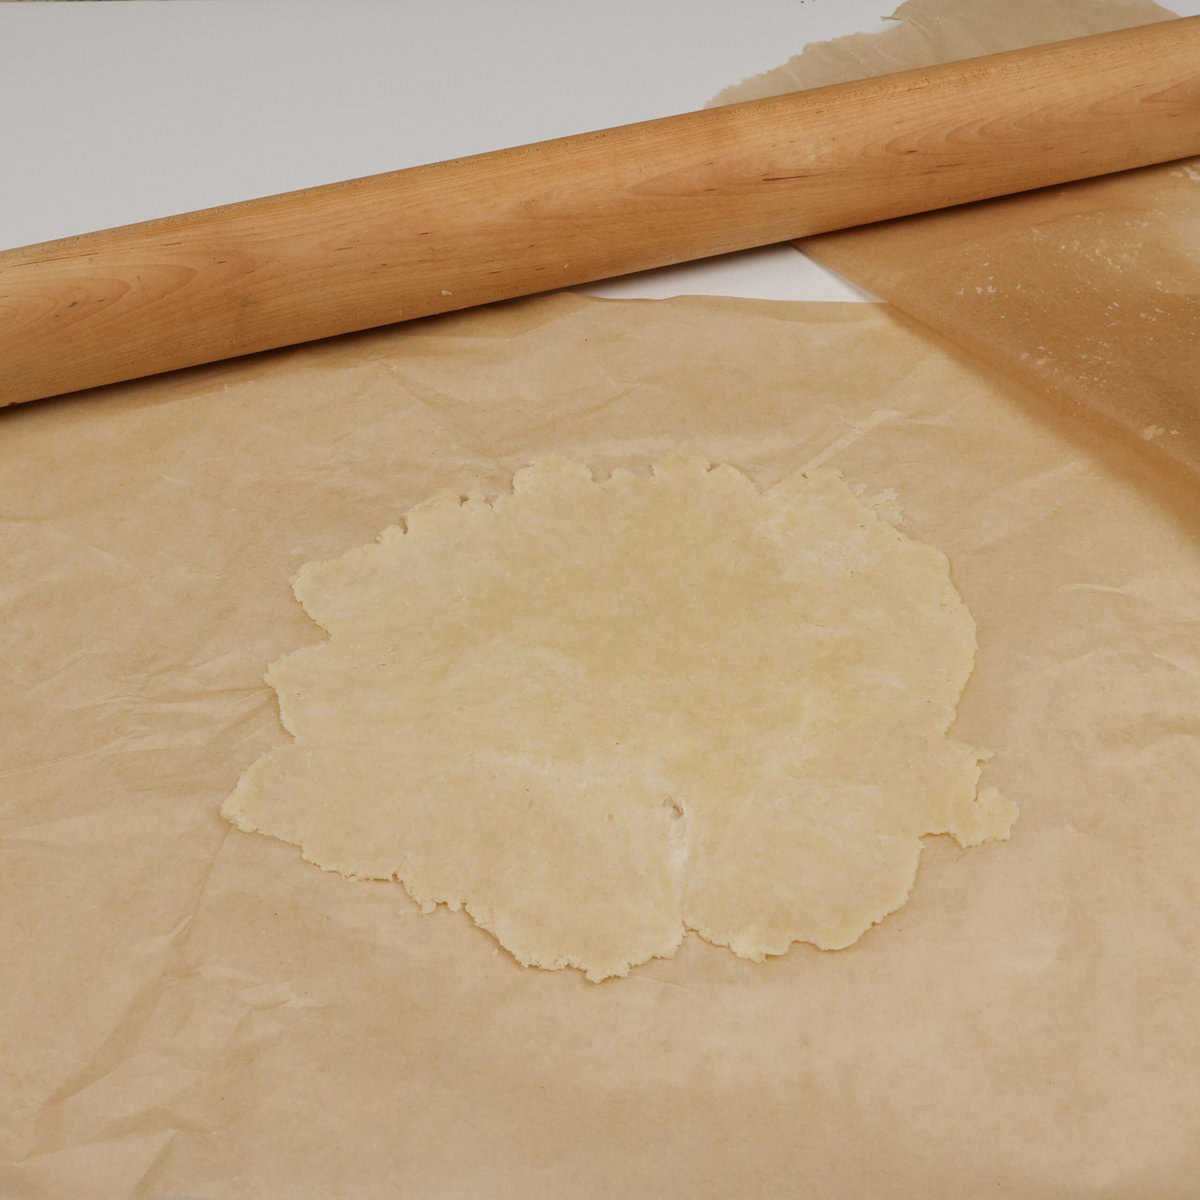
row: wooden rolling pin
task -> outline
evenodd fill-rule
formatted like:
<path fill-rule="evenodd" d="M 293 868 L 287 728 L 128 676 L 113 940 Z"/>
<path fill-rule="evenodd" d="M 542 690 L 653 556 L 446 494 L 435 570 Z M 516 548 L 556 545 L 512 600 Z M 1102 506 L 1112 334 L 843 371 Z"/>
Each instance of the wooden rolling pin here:
<path fill-rule="evenodd" d="M 625 126 L 233 204 L 0 253 L 0 406 L 588 281 L 1200 153 L 1200 16 Z"/>

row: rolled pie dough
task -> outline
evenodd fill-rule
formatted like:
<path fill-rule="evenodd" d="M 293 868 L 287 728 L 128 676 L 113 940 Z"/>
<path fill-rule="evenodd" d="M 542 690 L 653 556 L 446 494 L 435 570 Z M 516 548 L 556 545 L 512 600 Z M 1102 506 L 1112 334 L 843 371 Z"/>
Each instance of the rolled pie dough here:
<path fill-rule="evenodd" d="M 754 960 L 783 953 L 798 939 L 829 949 L 848 946 L 908 898 L 925 834 L 950 833 L 964 846 L 1008 835 L 1016 809 L 991 788 L 976 794 L 984 752 L 946 736 L 974 662 L 975 628 L 940 552 L 902 536 L 828 470 L 796 475 L 764 492 L 732 467 L 668 460 L 647 476 L 619 470 L 600 483 L 583 466 L 551 459 L 522 470 L 496 501 L 442 495 L 418 506 L 373 544 L 300 570 L 294 594 L 331 638 L 279 659 L 268 672 L 294 743 L 265 755 L 247 770 L 222 810 L 233 824 L 298 844 L 306 860 L 351 877 L 399 880 L 422 908 L 462 907 L 522 963 L 549 968 L 575 966 L 596 981 L 677 949 L 687 929 Z"/>

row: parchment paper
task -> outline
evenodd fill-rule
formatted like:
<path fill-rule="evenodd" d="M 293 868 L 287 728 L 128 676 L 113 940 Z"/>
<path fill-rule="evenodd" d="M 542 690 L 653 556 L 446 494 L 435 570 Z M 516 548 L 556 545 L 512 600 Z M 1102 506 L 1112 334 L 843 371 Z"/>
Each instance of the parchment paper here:
<path fill-rule="evenodd" d="M 806 253 L 910 314 L 967 350 L 1074 411 L 1144 438 L 1193 470 L 1200 470 L 1200 158 L 812 238 L 799 244 Z M 884 32 L 811 45 L 782 67 L 722 93 L 715 102 L 726 103 L 1172 18 L 1176 14 L 1145 0 L 908 0 L 895 13 L 896 24 Z"/>
<path fill-rule="evenodd" d="M 0 412 L 2 566 L 0 1072 L 0 1194 L 22 1198 L 487 1196 L 1193 1197 L 1200 1164 L 1200 962 L 1195 908 L 1200 889 L 1200 522 L 1191 488 L 1171 481 L 1148 453 L 1047 414 L 1035 396 L 938 346 L 883 307 L 696 299 L 621 303 L 558 295 Z M 690 939 L 677 956 L 606 985 L 520 967 L 461 913 L 422 917 L 395 884 L 350 882 L 306 865 L 283 843 L 231 831 L 218 805 L 249 761 L 286 739 L 262 671 L 279 654 L 320 637 L 288 589 L 297 566 L 367 541 L 413 503 L 442 488 L 497 490 L 528 460 L 557 450 L 604 472 L 678 451 L 733 463 L 765 485 L 803 464 L 832 463 L 919 538 L 943 549 L 978 624 L 979 658 L 954 734 L 998 750 L 984 775 L 1023 807 L 1011 842 L 964 852 L 930 838 L 910 904 L 848 951 L 794 950 L 762 966 Z"/>

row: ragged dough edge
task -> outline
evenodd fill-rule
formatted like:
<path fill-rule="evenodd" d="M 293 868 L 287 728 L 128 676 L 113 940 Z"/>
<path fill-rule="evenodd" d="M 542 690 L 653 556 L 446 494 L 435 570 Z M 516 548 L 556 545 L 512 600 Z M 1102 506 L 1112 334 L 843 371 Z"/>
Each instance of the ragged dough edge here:
<path fill-rule="evenodd" d="M 991 841 L 1008 841 L 1019 813 L 1019 808 L 1017 804 L 1005 796 L 994 786 L 988 785 L 979 790 L 975 799 L 974 823 L 969 832 L 963 826 L 949 832 L 963 848 L 972 848 Z"/>
<path fill-rule="evenodd" d="M 879 909 L 874 916 L 840 939 L 824 939 L 818 936 L 788 938 L 771 945 L 751 946 L 734 938 L 725 938 L 703 923 L 684 918 L 684 926 L 712 945 L 726 948 L 739 957 L 761 964 L 769 958 L 785 956 L 796 944 L 807 943 L 824 952 L 845 950 L 859 943 L 869 932 L 907 904 L 915 888 L 925 837 L 949 836 L 963 849 L 975 848 L 986 842 L 1008 842 L 1020 808 L 992 785 L 979 788 L 958 819 L 948 822 L 946 828 L 928 830 L 916 835 L 893 835 L 911 843 L 911 860 L 906 881 L 895 892 L 892 899 Z M 992 753 L 962 744 L 983 762 L 992 757 Z"/>
<path fill-rule="evenodd" d="M 628 977 L 631 969 L 657 959 L 668 959 L 674 956 L 682 945 L 687 932 L 686 927 L 681 921 L 676 939 L 662 951 L 649 953 L 641 957 L 624 958 L 618 963 L 600 966 L 586 963 L 577 955 L 565 954 L 551 958 L 539 957 L 537 953 L 522 949 L 510 940 L 503 940 L 494 923 L 478 913 L 470 902 L 464 902 L 460 907 L 468 914 L 476 925 L 487 933 L 522 966 L 554 971 L 570 968 L 579 969 L 590 983 L 599 983 L 609 979 Z M 448 901 L 437 902 L 457 912 L 457 906 Z M 421 905 L 421 912 L 428 915 L 435 910 Z M 404 890 L 411 895 L 406 885 Z"/>
<path fill-rule="evenodd" d="M 441 908 L 464 912 L 522 965 L 548 970 L 578 969 L 592 982 L 628 976 L 630 970 L 654 959 L 673 957 L 689 931 L 754 963 L 786 954 L 796 942 L 806 942 L 824 951 L 846 950 L 908 901 L 915 885 L 924 837 L 948 834 L 965 849 L 985 842 L 1008 840 L 1020 809 L 993 786 L 977 787 L 964 811 L 952 815 L 945 827 L 916 833 L 907 881 L 884 907 L 854 934 L 835 940 L 798 936 L 768 947 L 743 945 L 681 915 L 677 937 L 662 950 L 598 967 L 571 953 L 548 957 L 501 936 L 486 903 L 467 897 L 418 895 L 401 873 L 365 874 L 317 859 L 302 836 L 291 837 L 256 824 L 236 803 L 249 789 L 255 767 L 270 757 L 266 754 L 245 770 L 221 809 L 221 815 L 241 831 L 269 837 L 297 847 L 303 861 L 347 879 L 397 882 L 425 916 Z M 623 487 L 648 476 L 616 467 L 607 478 L 598 481 L 590 468 L 572 460 L 553 455 L 514 473 L 510 490 L 491 499 L 441 492 L 412 508 L 398 522 L 384 529 L 375 540 L 333 558 L 304 564 L 293 579 L 293 593 L 311 619 L 332 638 L 335 632 L 312 611 L 306 599 L 309 581 L 324 569 L 362 560 L 391 540 L 406 537 L 432 513 L 469 507 L 497 514 L 519 496 L 533 490 L 546 472 L 558 471 L 600 491 Z M 714 473 L 766 496 L 799 477 L 811 484 L 836 482 L 868 521 L 881 526 L 899 541 L 934 557 L 944 568 L 952 593 L 963 603 L 952 579 L 949 560 L 941 550 L 908 536 L 891 522 L 904 516 L 892 493 L 866 497 L 864 488 L 850 488 L 839 470 L 821 465 L 797 473 L 764 490 L 735 467 L 675 454 L 649 467 L 649 478 L 691 475 L 699 479 Z M 681 901 L 686 888 L 687 839 L 671 845 L 672 867 Z M 292 651 L 271 663 L 264 677 L 273 686 L 272 672 L 285 660 L 329 641 Z M 992 751 L 957 743 L 975 755 L 977 781 L 980 765 L 994 755 Z M 966 681 L 975 670 L 974 619 L 963 604 L 972 629 L 971 661 Z M 961 690 L 942 732 L 946 738 L 956 718 Z M 291 734 L 280 692 L 281 720 Z"/>
<path fill-rule="evenodd" d="M 907 903 L 915 885 L 923 845 L 922 839 L 925 835 L 912 839 L 912 851 L 910 867 L 907 880 L 890 903 L 854 932 L 841 939 L 824 939 L 817 937 L 795 937 L 784 939 L 772 945 L 751 946 L 734 938 L 727 939 L 702 924 L 685 920 L 686 927 L 712 945 L 726 948 L 739 957 L 757 963 L 763 963 L 769 958 L 785 956 L 796 944 L 808 944 L 823 952 L 833 952 L 847 949 L 856 944 L 870 931 Z"/>
<path fill-rule="evenodd" d="M 364 873 L 315 857 L 301 833 L 291 836 L 260 826 L 238 802 L 250 791 L 257 769 L 272 757 L 269 751 L 244 770 L 234 789 L 222 804 L 221 816 L 241 832 L 265 837 L 296 848 L 302 861 L 323 871 L 351 881 L 398 883 L 422 916 L 430 916 L 443 909 L 450 913 L 465 912 L 476 926 L 486 933 L 523 967 L 555 971 L 571 968 L 580 970 L 589 982 L 598 983 L 611 979 L 628 977 L 631 969 L 657 959 L 670 959 L 679 950 L 690 927 L 680 920 L 677 937 L 663 949 L 601 966 L 585 962 L 580 956 L 572 954 L 547 957 L 500 936 L 495 918 L 487 914 L 488 905 L 467 898 L 424 896 L 417 894 L 399 871 L 383 874 Z M 682 828 L 677 835 L 672 829 L 672 866 L 681 909 L 686 857 L 679 859 L 678 842 L 687 835 Z"/>

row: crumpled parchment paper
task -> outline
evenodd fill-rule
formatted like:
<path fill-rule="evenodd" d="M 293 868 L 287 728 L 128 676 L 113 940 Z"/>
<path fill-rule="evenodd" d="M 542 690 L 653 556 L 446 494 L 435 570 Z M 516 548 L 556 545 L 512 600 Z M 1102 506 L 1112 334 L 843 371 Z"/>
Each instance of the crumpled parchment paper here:
<path fill-rule="evenodd" d="M 688 299 L 624 303 L 556 295 L 3 411 L 0 499 L 0 853 L 0 1194 L 22 1198 L 479 1196 L 1174 1197 L 1192 1196 L 1200 1163 L 1200 962 L 1195 905 L 1200 885 L 1200 521 L 1192 482 L 1172 478 L 1149 451 L 1080 424 L 882 307 Z M 910 904 L 848 951 L 802 947 L 760 966 L 690 938 L 677 956 L 607 984 L 519 967 L 462 913 L 421 916 L 396 884 L 350 882 L 302 863 L 293 847 L 230 830 L 217 811 L 245 765 L 286 738 L 262 671 L 280 653 L 322 637 L 290 595 L 297 566 L 361 543 L 436 490 L 496 492 L 523 463 L 555 451 L 605 472 L 679 452 L 733 463 L 764 485 L 805 464 L 831 463 L 912 534 L 943 549 L 978 624 L 979 659 L 954 732 L 997 751 L 984 776 L 1023 807 L 1011 842 L 962 853 L 944 838 L 929 839 Z"/>

